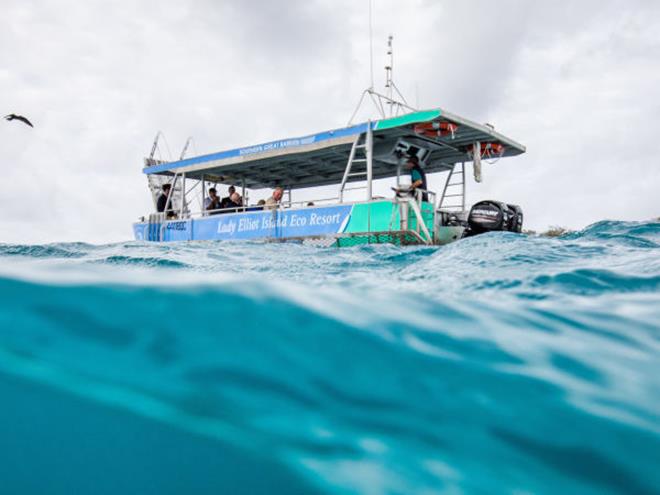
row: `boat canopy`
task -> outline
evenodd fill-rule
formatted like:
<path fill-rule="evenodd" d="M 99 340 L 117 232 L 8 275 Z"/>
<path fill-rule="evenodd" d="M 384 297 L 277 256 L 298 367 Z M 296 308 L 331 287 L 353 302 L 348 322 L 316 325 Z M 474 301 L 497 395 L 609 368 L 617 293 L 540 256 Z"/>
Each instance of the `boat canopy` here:
<path fill-rule="evenodd" d="M 277 186 L 294 189 L 341 183 L 355 144 L 371 127 L 373 148 L 372 179 L 396 177 L 401 154 L 413 151 L 419 156 L 427 173 L 451 170 L 456 163 L 471 161 L 475 143 L 497 150 L 497 157 L 515 156 L 525 152 L 525 147 L 495 131 L 492 126 L 478 124 L 440 109 L 431 109 L 296 138 L 286 139 L 194 157 L 172 162 L 153 162 L 142 170 L 146 174 L 172 175 L 185 173 L 185 177 L 225 184 L 243 184 L 249 188 L 273 188 Z M 364 180 L 359 178 L 349 177 L 348 182 Z"/>

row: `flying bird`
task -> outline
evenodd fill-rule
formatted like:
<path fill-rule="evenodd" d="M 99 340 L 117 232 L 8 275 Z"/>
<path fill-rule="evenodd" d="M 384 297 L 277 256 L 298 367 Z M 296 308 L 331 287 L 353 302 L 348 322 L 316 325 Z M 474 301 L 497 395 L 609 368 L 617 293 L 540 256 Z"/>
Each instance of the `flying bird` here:
<path fill-rule="evenodd" d="M 34 127 L 32 123 L 25 117 L 20 115 L 13 114 L 9 114 L 4 117 L 7 121 L 18 120 L 30 126 L 30 127 Z"/>

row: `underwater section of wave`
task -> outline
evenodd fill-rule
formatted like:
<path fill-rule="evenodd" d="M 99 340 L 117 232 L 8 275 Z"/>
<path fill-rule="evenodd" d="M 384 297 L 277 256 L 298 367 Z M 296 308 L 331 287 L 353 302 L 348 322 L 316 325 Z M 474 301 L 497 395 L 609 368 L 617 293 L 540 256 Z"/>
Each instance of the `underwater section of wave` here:
<path fill-rule="evenodd" d="M 111 244 L 0 245 L 0 477 L 3 493 L 95 494 L 266 493 L 605 493 L 658 494 L 660 433 L 660 222 L 601 222 L 581 231 L 553 239 L 508 233 L 485 234 L 443 247 L 366 246 L 344 249 L 324 249 L 292 244 L 244 243 L 193 243 L 177 245 Z"/>

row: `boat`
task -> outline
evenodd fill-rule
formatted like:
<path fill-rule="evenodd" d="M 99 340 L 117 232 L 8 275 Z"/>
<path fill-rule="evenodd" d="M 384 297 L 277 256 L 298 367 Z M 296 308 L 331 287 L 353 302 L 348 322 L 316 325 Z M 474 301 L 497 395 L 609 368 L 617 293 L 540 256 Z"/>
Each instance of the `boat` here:
<path fill-rule="evenodd" d="M 143 171 L 149 179 L 155 206 L 161 183 L 170 183 L 173 212 L 150 213 L 132 226 L 136 240 L 154 242 L 228 240 L 292 241 L 327 246 L 347 246 L 376 243 L 441 245 L 478 233 L 494 230 L 510 230 L 519 232 L 522 227 L 522 210 L 516 206 L 497 201 L 480 202 L 467 211 L 465 192 L 467 166 L 471 163 L 476 181 L 481 181 L 482 162 L 520 155 L 526 151 L 524 146 L 496 131 L 492 125 L 479 124 L 439 108 L 406 113 L 301 137 L 285 139 L 167 162 L 146 158 Z M 191 211 L 192 196 L 204 199 L 210 185 L 235 185 L 241 188 L 243 198 L 247 198 L 251 189 L 284 188 L 284 198 L 276 208 L 268 209 L 251 204 L 222 212 Z M 402 165 L 412 156 L 416 156 L 426 174 L 446 173 L 443 191 L 420 191 L 403 194 L 406 173 Z M 336 185 L 336 196 L 295 202 L 291 196 L 296 190 Z M 390 198 L 373 195 L 373 180 L 392 178 L 395 185 Z M 364 199 L 347 201 L 347 191 L 363 189 Z"/>
<path fill-rule="evenodd" d="M 522 231 L 523 213 L 519 206 L 491 200 L 477 202 L 468 211 L 466 203 L 467 166 L 471 164 L 476 182 L 482 181 L 482 162 L 491 162 L 525 153 L 524 146 L 498 132 L 489 124 L 480 124 L 440 108 L 420 110 L 409 105 L 394 82 L 393 36 L 388 37 L 385 95 L 373 89 L 373 53 L 371 57 L 371 85 L 364 90 L 347 126 L 333 130 L 187 158 L 188 140 L 178 160 L 163 161 L 154 158 L 160 133 L 156 135 L 149 158 L 145 158 L 143 172 L 147 176 L 155 209 L 164 183 L 171 185 L 164 205 L 171 204 L 171 210 L 145 215 L 133 227 L 135 240 L 151 242 L 259 240 L 333 246 L 390 243 L 401 245 L 442 245 L 473 235 L 494 231 Z M 244 206 L 208 211 L 203 208 L 208 186 L 240 186 Z M 426 174 L 446 174 L 441 192 L 410 188 L 404 164 L 414 159 Z M 249 194 L 253 189 L 277 189 L 287 192 L 277 205 L 264 207 L 250 203 Z M 293 201 L 294 191 L 335 185 L 336 196 Z M 370 101 L 375 105 L 379 119 L 352 124 L 363 103 Z M 394 179 L 393 192 L 387 197 L 374 195 L 373 181 L 380 179 Z M 199 201 L 200 211 L 192 212 L 195 195 Z M 356 190 L 365 196 L 355 200 Z"/>

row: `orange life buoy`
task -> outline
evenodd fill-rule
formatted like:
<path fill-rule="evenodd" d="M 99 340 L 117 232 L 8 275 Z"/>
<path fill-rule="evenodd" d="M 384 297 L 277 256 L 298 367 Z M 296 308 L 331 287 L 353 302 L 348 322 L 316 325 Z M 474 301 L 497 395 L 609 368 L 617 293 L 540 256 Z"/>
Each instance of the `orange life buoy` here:
<path fill-rule="evenodd" d="M 430 138 L 445 137 L 443 136 L 451 135 L 453 139 L 459 125 L 448 122 L 429 122 L 427 123 L 416 124 L 413 129 L 416 134 L 423 135 Z"/>
<path fill-rule="evenodd" d="M 504 149 L 505 149 L 503 145 L 498 143 L 481 143 L 481 150 L 482 156 L 496 156 L 494 155 L 500 156 L 504 153 Z"/>
<path fill-rule="evenodd" d="M 482 157 L 491 158 L 495 156 L 502 156 L 505 149 L 504 145 L 497 143 L 480 143 L 480 152 Z M 466 150 L 468 154 L 472 155 L 473 151 L 473 146 L 469 146 Z"/>

